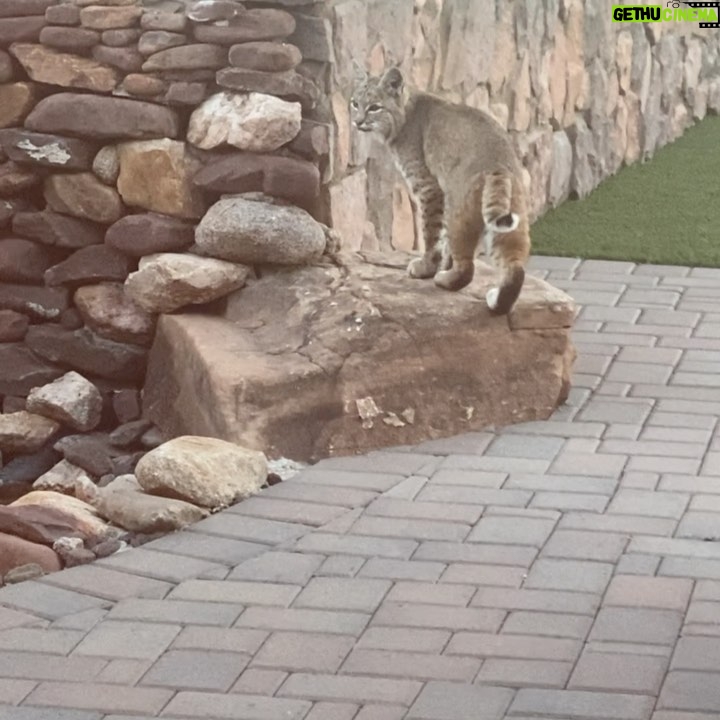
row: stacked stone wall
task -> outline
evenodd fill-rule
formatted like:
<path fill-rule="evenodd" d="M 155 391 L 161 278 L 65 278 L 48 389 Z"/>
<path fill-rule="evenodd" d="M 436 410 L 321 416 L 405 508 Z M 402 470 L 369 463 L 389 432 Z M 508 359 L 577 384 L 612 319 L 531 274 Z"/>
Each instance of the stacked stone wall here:
<path fill-rule="evenodd" d="M 323 5 L 333 49 L 333 88 L 329 91 L 338 132 L 331 183 L 327 191 L 331 216 L 350 243 L 367 246 L 413 248 L 414 236 L 408 197 L 385 151 L 379 145 L 351 136 L 345 101 L 350 94 L 355 60 L 376 74 L 389 62 L 399 62 L 411 86 L 491 113 L 511 134 L 524 166 L 533 218 L 571 197 L 582 197 L 624 165 L 650 158 L 657 149 L 675 139 L 709 112 L 720 112 L 720 31 L 689 22 L 613 23 L 608 0 L 336 0 Z"/>

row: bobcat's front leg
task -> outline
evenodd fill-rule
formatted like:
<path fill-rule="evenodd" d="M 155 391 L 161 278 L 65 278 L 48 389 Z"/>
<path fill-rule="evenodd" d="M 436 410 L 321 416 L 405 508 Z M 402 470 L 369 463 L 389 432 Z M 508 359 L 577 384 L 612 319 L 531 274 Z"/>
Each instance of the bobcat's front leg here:
<path fill-rule="evenodd" d="M 423 256 L 412 260 L 408 266 L 409 277 L 423 279 L 434 277 L 440 265 L 442 254 L 440 239 L 443 228 L 444 196 L 440 187 L 434 178 L 428 178 L 423 182 L 418 184 L 414 189 L 416 221 L 422 230 L 425 249 Z"/>

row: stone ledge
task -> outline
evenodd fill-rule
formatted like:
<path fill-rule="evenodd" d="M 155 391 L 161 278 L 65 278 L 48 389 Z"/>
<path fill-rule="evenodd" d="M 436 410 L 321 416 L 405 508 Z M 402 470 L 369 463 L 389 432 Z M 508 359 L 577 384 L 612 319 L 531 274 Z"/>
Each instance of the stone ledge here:
<path fill-rule="evenodd" d="M 162 316 L 152 350 L 144 393 L 145 414 L 169 435 L 192 434 L 215 436 L 262 450 L 270 456 L 283 456 L 305 461 L 396 445 L 405 445 L 494 426 L 547 418 L 567 397 L 574 352 L 569 335 L 576 309 L 568 295 L 530 276 L 510 317 L 491 317 L 483 298 L 495 275 L 480 263 L 475 281 L 460 293 L 441 292 L 431 281 L 412 281 L 404 274 L 409 255 L 396 253 L 344 257 L 342 265 L 275 270 L 228 297 L 224 316 L 184 314 Z"/>

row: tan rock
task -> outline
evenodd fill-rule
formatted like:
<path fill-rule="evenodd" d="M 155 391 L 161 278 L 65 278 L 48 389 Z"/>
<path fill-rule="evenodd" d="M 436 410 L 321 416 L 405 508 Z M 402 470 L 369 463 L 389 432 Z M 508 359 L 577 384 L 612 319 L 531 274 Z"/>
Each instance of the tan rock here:
<path fill-rule="evenodd" d="M 0 414 L 0 452 L 28 454 L 36 452 L 44 446 L 60 428 L 58 423 L 46 417 L 22 410 L 18 412 L 6 414 Z"/>
<path fill-rule="evenodd" d="M 139 306 L 152 313 L 167 313 L 188 305 L 206 303 L 224 296 L 244 285 L 249 271 L 247 267 L 230 262 L 187 254 L 173 253 L 163 253 L 145 257 L 141 259 L 138 271 L 131 274 L 126 281 L 126 292 Z"/>
<path fill-rule="evenodd" d="M 575 309 L 570 298 L 530 275 L 510 318 L 492 318 L 487 311 L 484 295 L 497 280 L 496 274 L 479 263 L 476 279 L 460 293 L 441 293 L 430 283 L 406 279 L 407 254 L 385 252 L 369 257 L 373 263 L 356 263 L 348 254 L 345 268 L 309 267 L 264 276 L 228 298 L 225 316 L 167 315 L 160 319 L 144 389 L 144 412 L 168 436 L 187 433 L 209 435 L 264 451 L 271 457 L 288 457 L 302 461 L 333 455 L 348 455 L 388 446 L 415 444 L 422 440 L 548 417 L 567 394 L 570 335 Z M 364 428 L 356 404 L 369 396 L 386 417 L 414 410 L 414 424 L 390 425 L 377 418 L 371 428 Z M 539 313 L 536 290 L 549 308 L 542 321 L 526 319 Z M 531 329 L 510 329 L 507 322 L 532 325 Z M 503 368 L 502 373 L 488 373 L 488 367 Z"/>
<path fill-rule="evenodd" d="M 258 93 L 238 93 L 224 92 L 213 95 L 194 111 L 190 119 L 187 137 L 190 143 L 203 149 L 211 149 L 226 143 L 242 149 L 258 152 L 269 152 L 277 149 L 291 140 L 299 133 L 301 125 L 301 107 L 299 103 L 285 101 L 270 95 Z"/>
<path fill-rule="evenodd" d="M 513 91 L 512 100 L 512 108 L 509 129 L 523 132 L 530 126 L 531 118 L 531 94 L 529 64 L 529 60 L 527 54 L 525 54 L 516 69 L 512 82 Z"/>
<path fill-rule="evenodd" d="M 257 493 L 265 482 L 267 475 L 267 461 L 263 453 L 210 437 L 182 436 L 169 441 L 149 452 L 139 461 L 135 471 L 138 482 L 144 490 L 155 494 L 181 498 L 200 506 L 214 509 L 226 506 Z"/>
<path fill-rule="evenodd" d="M 341 180 L 329 186 L 330 210 L 330 224 L 343 239 L 343 247 L 348 250 L 355 251 L 361 248 L 363 239 L 364 225 L 367 214 L 367 176 L 364 169 L 355 172 L 345 177 Z"/>
<path fill-rule="evenodd" d="M 335 122 L 335 138 L 333 162 L 333 177 L 339 179 L 343 177 L 347 170 L 350 156 L 351 130 L 349 110 L 347 98 L 341 92 L 335 92 L 331 99 L 333 114 Z"/>
<path fill-rule="evenodd" d="M 559 124 L 563 123 L 565 112 L 565 104 L 567 92 L 567 57 L 566 40 L 564 32 L 561 27 L 558 27 L 555 36 L 555 44 L 551 53 L 549 72 L 549 90 L 551 102 L 553 119 Z"/>
<path fill-rule="evenodd" d="M 628 31 L 622 31 L 617 35 L 616 56 L 616 62 L 619 85 L 621 91 L 625 93 L 630 90 L 630 86 L 632 66 L 633 40 L 632 34 Z"/>
<path fill-rule="evenodd" d="M 100 515 L 115 525 L 131 532 L 151 534 L 155 533 L 177 531 L 208 516 L 208 510 L 181 500 L 145 494 L 133 476 L 121 476 L 104 488 L 98 488 L 93 503 Z"/>
<path fill-rule="evenodd" d="M 71 517 L 78 534 L 87 539 L 91 544 L 118 535 L 117 530 L 106 524 L 98 515 L 95 509 L 87 503 L 72 496 L 48 490 L 33 490 L 10 504 L 10 508 L 31 507 L 36 507 L 59 511 Z"/>
<path fill-rule="evenodd" d="M 82 8 L 80 15 L 81 26 L 96 30 L 107 30 L 111 29 L 132 27 L 136 23 L 143 13 L 142 7 L 132 5 L 128 6 L 108 7 L 97 5 Z"/>
<path fill-rule="evenodd" d="M 68 462 L 67 460 L 63 459 L 36 480 L 32 486 L 34 490 L 43 490 L 56 492 L 68 495 L 73 495 L 75 490 L 76 484 L 81 478 L 85 478 L 88 482 L 92 482 L 83 469 Z"/>
<path fill-rule="evenodd" d="M 144 72 L 189 70 L 212 69 L 218 69 L 227 65 L 228 59 L 228 49 L 217 45 L 202 43 L 198 44 L 187 44 L 158 51 L 149 57 L 141 67 Z"/>
<path fill-rule="evenodd" d="M 51 208 L 57 212 L 109 225 L 119 219 L 123 211 L 122 203 L 119 195 L 114 189 L 105 185 L 97 179 L 93 173 L 86 172 L 71 174 L 54 174 L 45 179 L 44 194 L 46 201 Z"/>
<path fill-rule="evenodd" d="M 31 78 L 35 81 L 67 88 L 84 89 L 100 93 L 107 93 L 115 89 L 121 78 L 119 72 L 114 68 L 88 58 L 61 52 L 36 44 L 14 44 L 10 49 Z"/>
<path fill-rule="evenodd" d="M 103 402 L 100 392 L 95 385 L 75 371 L 70 371 L 61 377 L 48 384 L 33 389 L 27 397 L 27 407 L 28 411 L 42 415 L 81 432 L 93 430 L 100 423 Z"/>
<path fill-rule="evenodd" d="M 23 121 L 32 110 L 38 99 L 39 95 L 36 84 L 26 82 L 13 83 L 0 85 L 0 128 L 6 128 L 21 125 Z"/>
<path fill-rule="evenodd" d="M 416 246 L 416 240 L 415 223 L 410 198 L 404 183 L 396 183 L 393 194 L 393 213 L 392 236 L 392 245 L 394 249 L 412 252 Z"/>
<path fill-rule="evenodd" d="M 74 302 L 84 321 L 92 330 L 102 337 L 119 342 L 127 342 L 142 345 L 149 345 L 153 339 L 155 318 L 134 302 L 125 291 L 124 285 L 117 283 L 104 283 L 97 285 L 89 285 L 78 288 L 74 296 Z"/>
<path fill-rule="evenodd" d="M 207 207 L 201 191 L 192 185 L 192 176 L 202 168 L 202 163 L 187 152 L 185 143 L 167 139 L 120 143 L 118 150 L 120 169 L 117 185 L 121 197 L 127 205 L 182 218 L 201 218 Z"/>

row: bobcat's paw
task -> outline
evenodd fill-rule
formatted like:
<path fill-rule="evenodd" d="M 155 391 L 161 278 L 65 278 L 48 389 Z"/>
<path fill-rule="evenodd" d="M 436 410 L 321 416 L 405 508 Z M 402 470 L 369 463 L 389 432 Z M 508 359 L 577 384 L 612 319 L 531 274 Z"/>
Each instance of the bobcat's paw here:
<path fill-rule="evenodd" d="M 495 310 L 497 307 L 499 296 L 499 288 L 491 288 L 486 294 L 486 300 L 488 307 L 491 311 Z"/>
<path fill-rule="evenodd" d="M 426 279 L 434 276 L 437 270 L 438 264 L 439 263 L 424 256 L 422 257 L 413 259 L 408 265 L 407 272 L 410 277 L 418 279 Z"/>
<path fill-rule="evenodd" d="M 450 270 L 441 271 L 435 275 L 434 281 L 437 286 L 447 290 L 454 291 L 460 290 L 471 282 L 473 275 L 473 269 L 471 266 L 469 270 L 460 270 L 454 268 Z"/>

